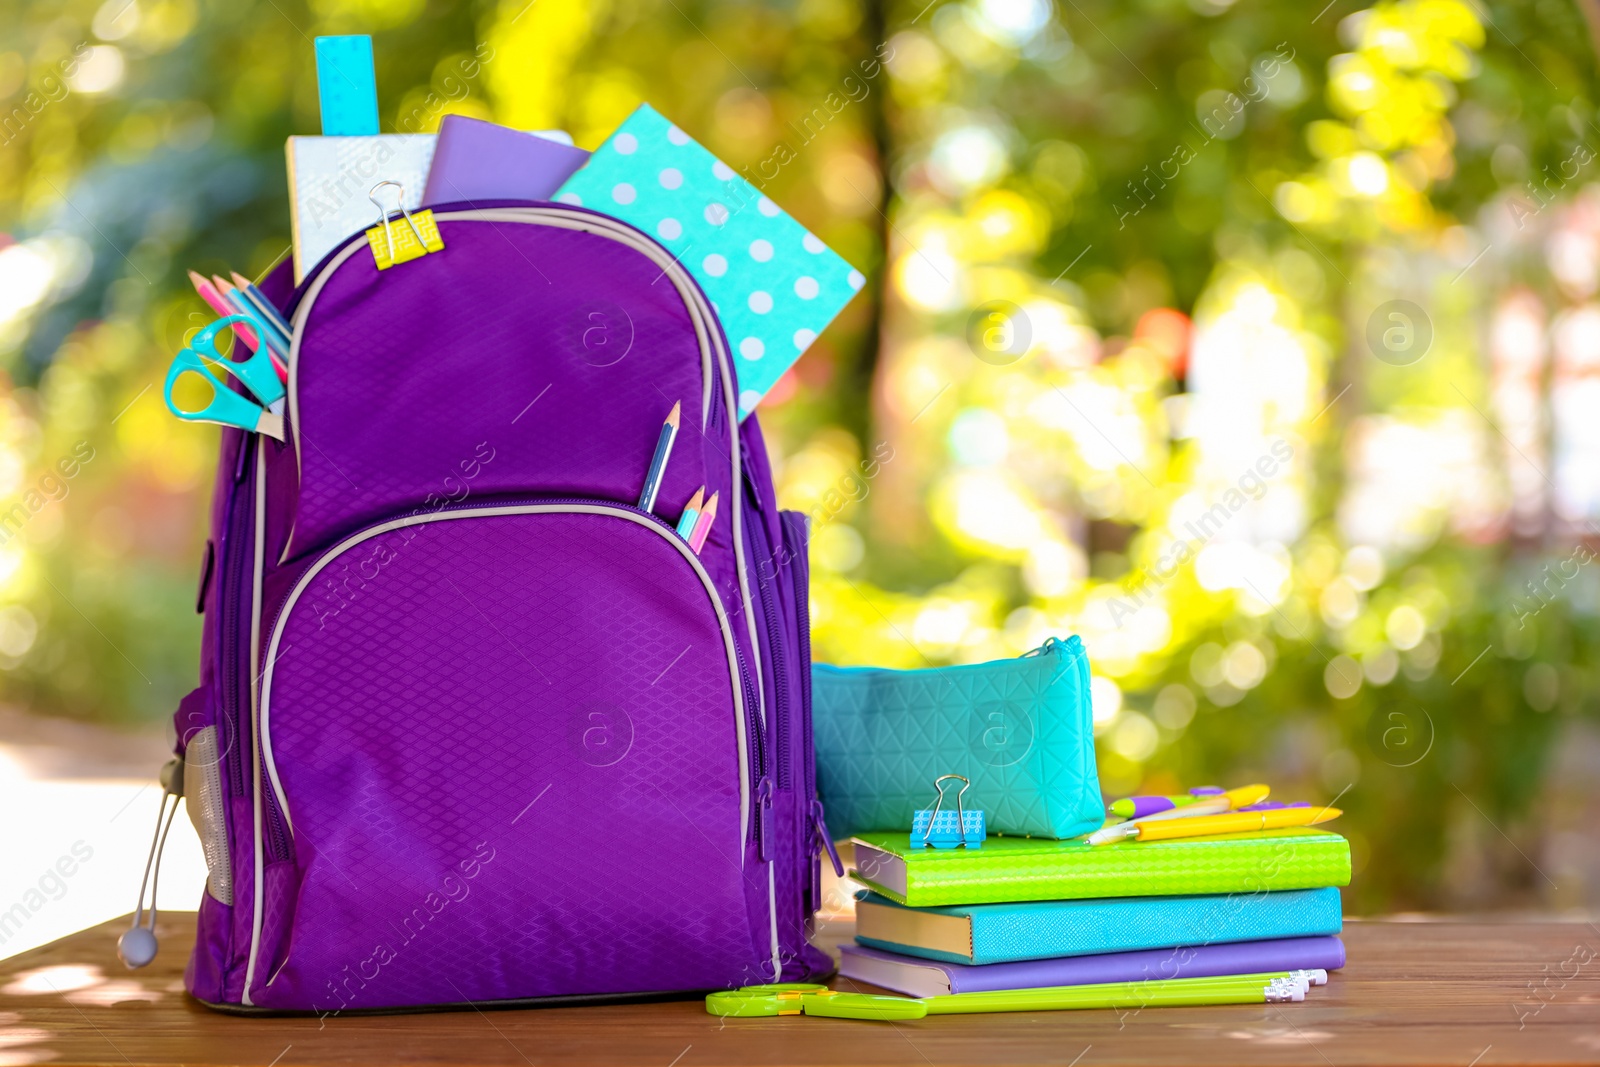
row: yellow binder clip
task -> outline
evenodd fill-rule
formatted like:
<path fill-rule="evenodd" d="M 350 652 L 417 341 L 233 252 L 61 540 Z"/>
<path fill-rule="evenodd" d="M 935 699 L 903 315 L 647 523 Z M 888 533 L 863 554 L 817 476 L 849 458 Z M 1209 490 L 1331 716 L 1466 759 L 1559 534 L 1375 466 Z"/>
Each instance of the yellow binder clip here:
<path fill-rule="evenodd" d="M 369 192 L 369 199 L 379 210 L 379 224 L 367 230 L 366 235 L 379 271 L 443 249 L 444 245 L 431 210 L 421 209 L 414 216 L 404 205 L 404 192 L 402 184 L 390 179 L 375 184 Z M 383 208 L 375 195 L 382 186 L 394 186 L 398 191 L 400 201 L 399 210 L 408 226 L 395 232 L 390 217 L 392 212 Z"/>

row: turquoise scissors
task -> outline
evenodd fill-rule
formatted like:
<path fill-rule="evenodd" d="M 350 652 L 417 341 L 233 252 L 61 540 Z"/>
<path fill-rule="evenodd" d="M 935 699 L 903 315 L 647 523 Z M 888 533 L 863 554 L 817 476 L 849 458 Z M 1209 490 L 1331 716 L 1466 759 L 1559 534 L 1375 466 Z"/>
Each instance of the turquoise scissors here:
<path fill-rule="evenodd" d="M 165 384 L 165 397 L 168 408 L 180 420 L 218 423 L 260 433 L 280 441 L 284 440 L 283 409 L 286 392 L 275 371 L 268 348 L 263 344 L 248 359 L 236 360 L 218 350 L 217 336 L 224 329 L 243 323 L 259 328 L 258 320 L 248 315 L 227 315 L 201 329 L 187 348 L 180 351 L 171 363 Z M 173 391 L 179 378 L 186 373 L 196 373 L 212 387 L 213 397 L 198 411 L 185 411 L 174 402 Z M 211 365 L 218 366 L 241 382 L 260 403 L 253 403 L 230 388 L 211 371 Z M 235 354 L 244 348 L 235 341 Z"/>

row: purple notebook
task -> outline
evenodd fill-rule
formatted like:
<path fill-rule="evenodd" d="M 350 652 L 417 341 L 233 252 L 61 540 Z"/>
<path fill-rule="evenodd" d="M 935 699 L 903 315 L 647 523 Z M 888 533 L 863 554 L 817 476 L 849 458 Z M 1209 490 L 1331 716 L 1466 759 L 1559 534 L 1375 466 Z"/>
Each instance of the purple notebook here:
<path fill-rule="evenodd" d="M 841 945 L 840 975 L 915 997 L 1142 980 L 1148 978 L 1198 977 L 1307 969 L 1335 970 L 1345 964 L 1345 949 L 1339 937 L 1320 936 L 1242 942 L 979 965 L 945 963 L 852 944 Z"/>
<path fill-rule="evenodd" d="M 486 201 L 511 199 L 546 200 L 589 159 L 589 152 L 538 135 L 463 116 L 449 114 L 442 121 L 422 203 L 426 205 L 463 201 Z"/>

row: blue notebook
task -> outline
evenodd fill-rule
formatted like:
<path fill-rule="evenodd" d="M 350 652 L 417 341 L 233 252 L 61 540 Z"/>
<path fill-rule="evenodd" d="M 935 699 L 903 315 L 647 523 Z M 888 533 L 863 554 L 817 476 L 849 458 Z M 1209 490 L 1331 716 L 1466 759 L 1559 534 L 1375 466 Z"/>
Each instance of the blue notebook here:
<path fill-rule="evenodd" d="M 1086 899 L 1047 902 L 908 908 L 870 892 L 857 899 L 856 940 L 865 946 L 957 964 L 983 964 L 1255 940 L 1331 935 L 1342 931 L 1341 897 L 1336 887 L 1282 891 L 1209 895 Z"/>

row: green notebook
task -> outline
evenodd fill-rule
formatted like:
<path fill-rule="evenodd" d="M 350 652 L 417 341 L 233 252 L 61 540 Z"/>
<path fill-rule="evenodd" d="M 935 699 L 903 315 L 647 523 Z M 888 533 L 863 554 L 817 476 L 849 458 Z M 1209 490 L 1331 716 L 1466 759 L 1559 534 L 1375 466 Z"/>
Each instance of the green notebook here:
<path fill-rule="evenodd" d="M 1254 892 L 1348 885 L 1351 873 L 1349 845 L 1343 837 L 1321 829 L 1297 827 L 1213 836 L 1092 846 L 1081 838 L 1066 841 L 990 836 L 980 850 L 910 848 L 908 833 L 867 833 L 854 838 L 856 867 L 851 876 L 898 903 L 916 907 L 1092 898 Z"/>

